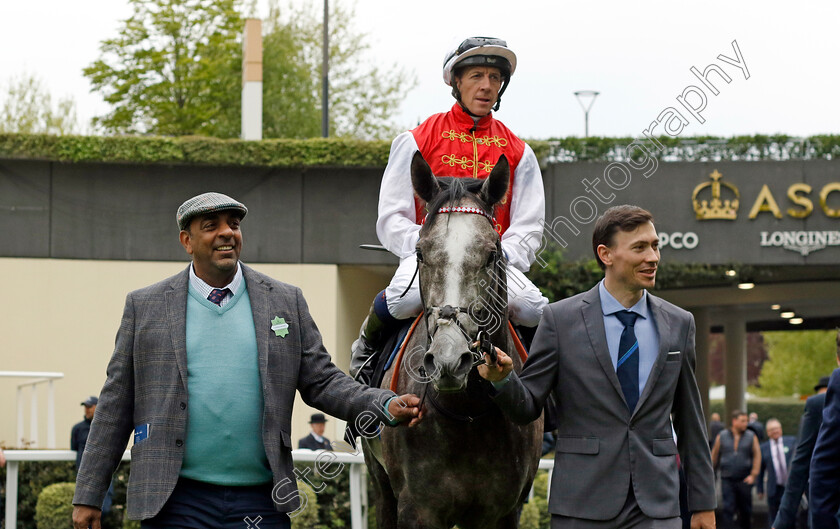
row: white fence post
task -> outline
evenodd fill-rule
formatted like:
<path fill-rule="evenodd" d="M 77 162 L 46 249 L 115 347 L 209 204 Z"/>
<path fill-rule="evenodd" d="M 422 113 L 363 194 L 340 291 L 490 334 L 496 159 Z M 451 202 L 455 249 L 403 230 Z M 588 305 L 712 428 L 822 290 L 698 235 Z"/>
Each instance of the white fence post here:
<path fill-rule="evenodd" d="M 15 529 L 17 520 L 18 490 L 18 476 L 19 462 L 15 461 L 7 460 L 6 477 L 5 519 L 6 519 L 5 527 Z"/>
<path fill-rule="evenodd" d="M 1 371 L 0 378 L 29 378 L 32 379 L 18 384 L 16 390 L 17 415 L 16 420 L 16 433 L 15 446 L 35 448 L 39 445 L 38 438 L 39 427 L 38 420 L 38 406 L 37 385 L 46 382 L 48 386 L 47 407 L 47 448 L 55 448 L 55 397 L 54 380 L 63 378 L 65 374 L 58 372 Z M 24 436 L 24 397 L 23 390 L 24 386 L 30 388 L 30 438 L 28 442 Z"/>
<path fill-rule="evenodd" d="M 55 410 L 55 398 L 54 379 L 49 379 L 48 384 L 47 411 L 47 448 L 52 449 L 56 448 Z"/>
<path fill-rule="evenodd" d="M 350 475 L 349 479 L 351 503 L 351 529 L 364 529 L 362 522 L 361 488 L 361 465 L 355 464 L 350 466 Z"/>
<path fill-rule="evenodd" d="M 31 448 L 38 448 L 38 402 L 37 389 L 35 384 L 30 385 L 30 438 Z"/>

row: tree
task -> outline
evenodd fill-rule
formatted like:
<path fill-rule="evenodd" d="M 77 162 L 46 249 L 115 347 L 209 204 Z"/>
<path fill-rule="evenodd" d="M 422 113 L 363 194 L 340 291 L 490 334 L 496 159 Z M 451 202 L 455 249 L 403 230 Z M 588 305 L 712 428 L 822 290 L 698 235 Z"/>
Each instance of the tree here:
<path fill-rule="evenodd" d="M 778 331 L 762 333 L 768 350 L 768 359 L 764 364 L 758 382 L 758 386 L 749 390 L 760 396 L 786 396 L 795 394 L 806 395 L 813 393 L 813 387 L 820 377 L 828 375 L 837 367 L 835 354 L 836 348 L 836 331 L 808 330 L 810 331 Z"/>
<path fill-rule="evenodd" d="M 240 129 L 242 38 L 243 20 L 240 0 L 129 0 L 134 9 L 132 16 L 125 21 L 118 37 L 101 42 L 101 58 L 83 70 L 95 89 L 102 91 L 112 111 L 94 122 L 113 133 L 150 133 L 166 135 L 185 135 L 196 134 L 219 137 L 238 137 Z M 265 138 L 301 138 L 320 136 L 321 46 L 322 22 L 316 5 L 282 8 L 273 0 L 264 30 L 263 124 Z M 386 71 L 365 61 L 366 35 L 352 31 L 353 11 L 336 5 L 330 14 L 330 111 L 331 135 L 370 138 L 391 136 L 395 131 L 390 119 L 400 102 L 399 97 L 415 84 L 409 75 L 395 65 Z"/>
<path fill-rule="evenodd" d="M 100 47 L 101 57 L 82 71 L 90 80 L 94 90 L 102 91 L 106 102 L 112 105 L 111 113 L 94 119 L 95 123 L 114 133 L 152 133 L 164 135 L 213 134 L 226 114 L 225 110 L 238 103 L 241 72 L 241 53 L 238 40 L 243 24 L 239 10 L 239 0 L 129 0 L 134 12 L 124 23 L 117 38 L 104 40 Z"/>
<path fill-rule="evenodd" d="M 281 8 L 277 0 L 272 0 L 264 37 L 264 137 L 313 137 L 321 134 L 322 43 L 323 15 L 319 3 L 307 3 L 297 8 L 291 7 Z M 334 2 L 329 9 L 329 111 L 331 136 L 346 136 L 368 139 L 393 137 L 397 128 L 391 120 L 401 101 L 401 97 L 416 84 L 413 76 L 396 65 L 377 66 L 368 59 L 370 47 L 365 34 L 353 31 L 354 10 Z"/>
<path fill-rule="evenodd" d="M 34 74 L 24 73 L 17 77 L 10 78 L 8 85 L 7 96 L 4 102 L 0 116 L 0 133 L 38 133 L 63 135 L 77 132 L 77 120 L 74 100 L 70 97 L 59 99 L 54 107 L 51 94 L 43 87 L 40 78 Z"/>

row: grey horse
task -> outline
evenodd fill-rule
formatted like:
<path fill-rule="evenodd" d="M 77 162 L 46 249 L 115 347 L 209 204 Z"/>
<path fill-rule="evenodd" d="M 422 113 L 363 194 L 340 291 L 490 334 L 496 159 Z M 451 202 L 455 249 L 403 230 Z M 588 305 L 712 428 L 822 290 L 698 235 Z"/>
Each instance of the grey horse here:
<path fill-rule="evenodd" d="M 414 191 L 428 204 L 429 213 L 417 243 L 418 271 L 424 312 L 403 352 L 394 387 L 398 394 L 413 393 L 422 397 L 423 420 L 411 428 L 384 428 L 379 439 L 365 439 L 365 459 L 375 485 L 376 518 L 380 529 L 449 528 L 456 524 L 462 529 L 515 528 L 518 524 L 518 513 L 534 479 L 540 455 L 543 426 L 542 418 L 528 425 L 518 426 L 506 418 L 488 396 L 490 389 L 473 368 L 483 355 L 474 342 L 489 342 L 512 355 L 517 372 L 522 366 L 507 325 L 507 294 L 504 256 L 492 220 L 492 207 L 506 195 L 510 180 L 509 163 L 502 155 L 487 179 L 457 178 L 436 178 L 418 152 L 410 165 Z M 396 361 L 386 374 L 381 387 L 392 387 Z"/>

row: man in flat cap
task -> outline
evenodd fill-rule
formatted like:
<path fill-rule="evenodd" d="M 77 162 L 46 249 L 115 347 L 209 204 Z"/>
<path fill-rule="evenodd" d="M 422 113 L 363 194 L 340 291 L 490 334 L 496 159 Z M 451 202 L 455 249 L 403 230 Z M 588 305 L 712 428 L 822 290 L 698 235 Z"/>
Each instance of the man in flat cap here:
<path fill-rule="evenodd" d="M 291 418 L 296 389 L 310 405 L 349 421 L 374 415 L 388 425 L 419 420 L 419 399 L 413 395 L 397 398 L 392 392 L 361 386 L 333 365 L 299 288 L 274 280 L 239 262 L 243 241 L 240 225 L 248 210 L 243 204 L 221 193 L 205 193 L 185 201 L 177 211 L 180 242 L 193 261 L 182 273 L 129 294 L 77 479 L 73 518 L 75 529 L 100 527 L 100 506 L 132 432 L 134 441 L 127 504 L 128 518 L 142 520 L 141 528 L 240 528 L 258 523 L 261 529 L 291 527 L 287 514 L 300 505 L 292 465 Z"/>

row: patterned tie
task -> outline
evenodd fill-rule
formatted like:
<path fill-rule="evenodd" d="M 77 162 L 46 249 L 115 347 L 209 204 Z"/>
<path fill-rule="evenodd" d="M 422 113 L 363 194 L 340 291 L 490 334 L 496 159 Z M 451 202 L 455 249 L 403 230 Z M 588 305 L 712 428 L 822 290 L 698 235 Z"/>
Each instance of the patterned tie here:
<path fill-rule="evenodd" d="M 231 291 L 227 288 L 223 289 L 213 289 L 209 295 L 207 299 L 213 303 L 220 306 L 221 302 L 227 295 Z"/>
<path fill-rule="evenodd" d="M 639 398 L 639 364 L 638 343 L 634 330 L 634 325 L 638 315 L 628 311 L 621 311 L 614 314 L 624 326 L 620 339 L 616 372 L 629 409 L 633 413 Z"/>
<path fill-rule="evenodd" d="M 777 483 L 783 486 L 785 485 L 787 476 L 786 463 L 785 456 L 783 450 L 783 443 L 780 437 L 774 444 L 775 444 L 777 452 L 777 457 L 779 469 L 780 471 L 777 477 Z"/>

